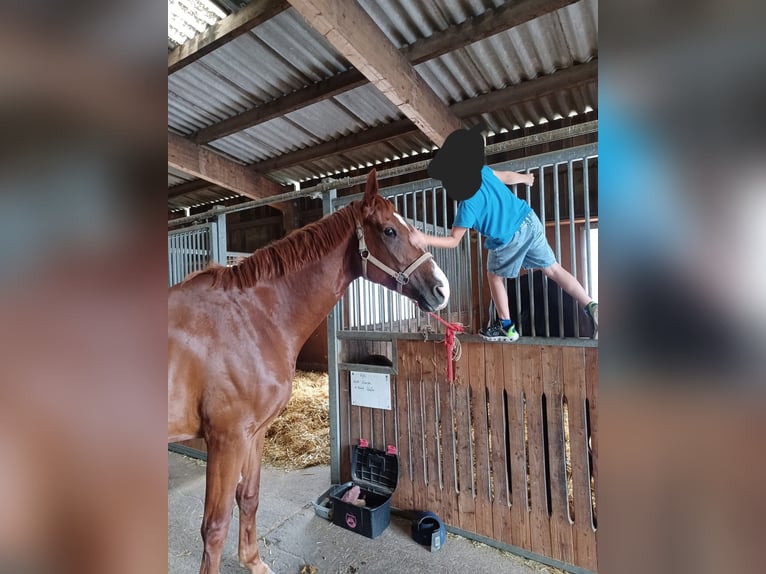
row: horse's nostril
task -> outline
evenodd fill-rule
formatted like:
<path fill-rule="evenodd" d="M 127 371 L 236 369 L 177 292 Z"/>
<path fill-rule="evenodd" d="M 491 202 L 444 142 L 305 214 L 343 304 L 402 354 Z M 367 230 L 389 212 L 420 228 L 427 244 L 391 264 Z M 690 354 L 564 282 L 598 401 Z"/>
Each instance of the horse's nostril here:
<path fill-rule="evenodd" d="M 445 296 L 444 289 L 442 285 L 441 284 L 436 286 L 435 286 L 433 290 L 435 295 L 440 299 L 444 300 Z"/>

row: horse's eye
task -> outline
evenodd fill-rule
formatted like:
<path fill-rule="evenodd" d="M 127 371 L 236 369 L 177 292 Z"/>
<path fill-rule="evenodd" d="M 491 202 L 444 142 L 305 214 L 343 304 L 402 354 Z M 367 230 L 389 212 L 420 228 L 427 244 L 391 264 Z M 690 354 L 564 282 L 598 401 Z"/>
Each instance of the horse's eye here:
<path fill-rule="evenodd" d="M 392 227 L 388 227 L 384 229 L 384 234 L 389 237 L 396 237 L 396 233 L 395 229 L 391 228 Z"/>

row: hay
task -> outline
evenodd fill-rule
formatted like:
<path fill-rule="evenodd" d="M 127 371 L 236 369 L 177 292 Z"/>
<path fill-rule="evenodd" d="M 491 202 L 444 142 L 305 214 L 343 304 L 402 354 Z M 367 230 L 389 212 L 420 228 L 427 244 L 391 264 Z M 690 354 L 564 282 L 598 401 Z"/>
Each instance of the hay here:
<path fill-rule="evenodd" d="M 328 377 L 326 373 L 296 371 L 294 379 L 291 398 L 282 414 L 273 422 L 266 435 L 263 460 L 270 465 L 287 470 L 295 470 L 317 465 L 330 464 L 329 427 L 329 404 Z"/>

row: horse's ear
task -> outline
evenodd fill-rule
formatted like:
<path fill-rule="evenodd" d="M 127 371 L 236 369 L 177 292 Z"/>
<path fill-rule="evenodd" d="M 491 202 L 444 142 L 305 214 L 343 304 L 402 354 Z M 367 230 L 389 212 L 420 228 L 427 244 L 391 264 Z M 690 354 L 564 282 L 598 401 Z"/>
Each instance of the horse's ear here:
<path fill-rule="evenodd" d="M 366 183 L 364 198 L 363 204 L 371 206 L 373 197 L 378 194 L 378 185 L 376 169 L 374 167 L 368 175 Z"/>

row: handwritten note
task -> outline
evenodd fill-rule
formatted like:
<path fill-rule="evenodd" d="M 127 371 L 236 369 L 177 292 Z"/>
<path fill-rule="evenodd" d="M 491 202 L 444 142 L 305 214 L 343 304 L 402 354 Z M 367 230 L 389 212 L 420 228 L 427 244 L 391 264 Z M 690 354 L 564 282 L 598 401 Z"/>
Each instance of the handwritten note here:
<path fill-rule="evenodd" d="M 391 410 L 391 399 L 390 376 L 387 374 L 365 372 L 351 371 L 350 375 L 351 379 L 351 399 L 352 405 L 371 408 Z"/>

